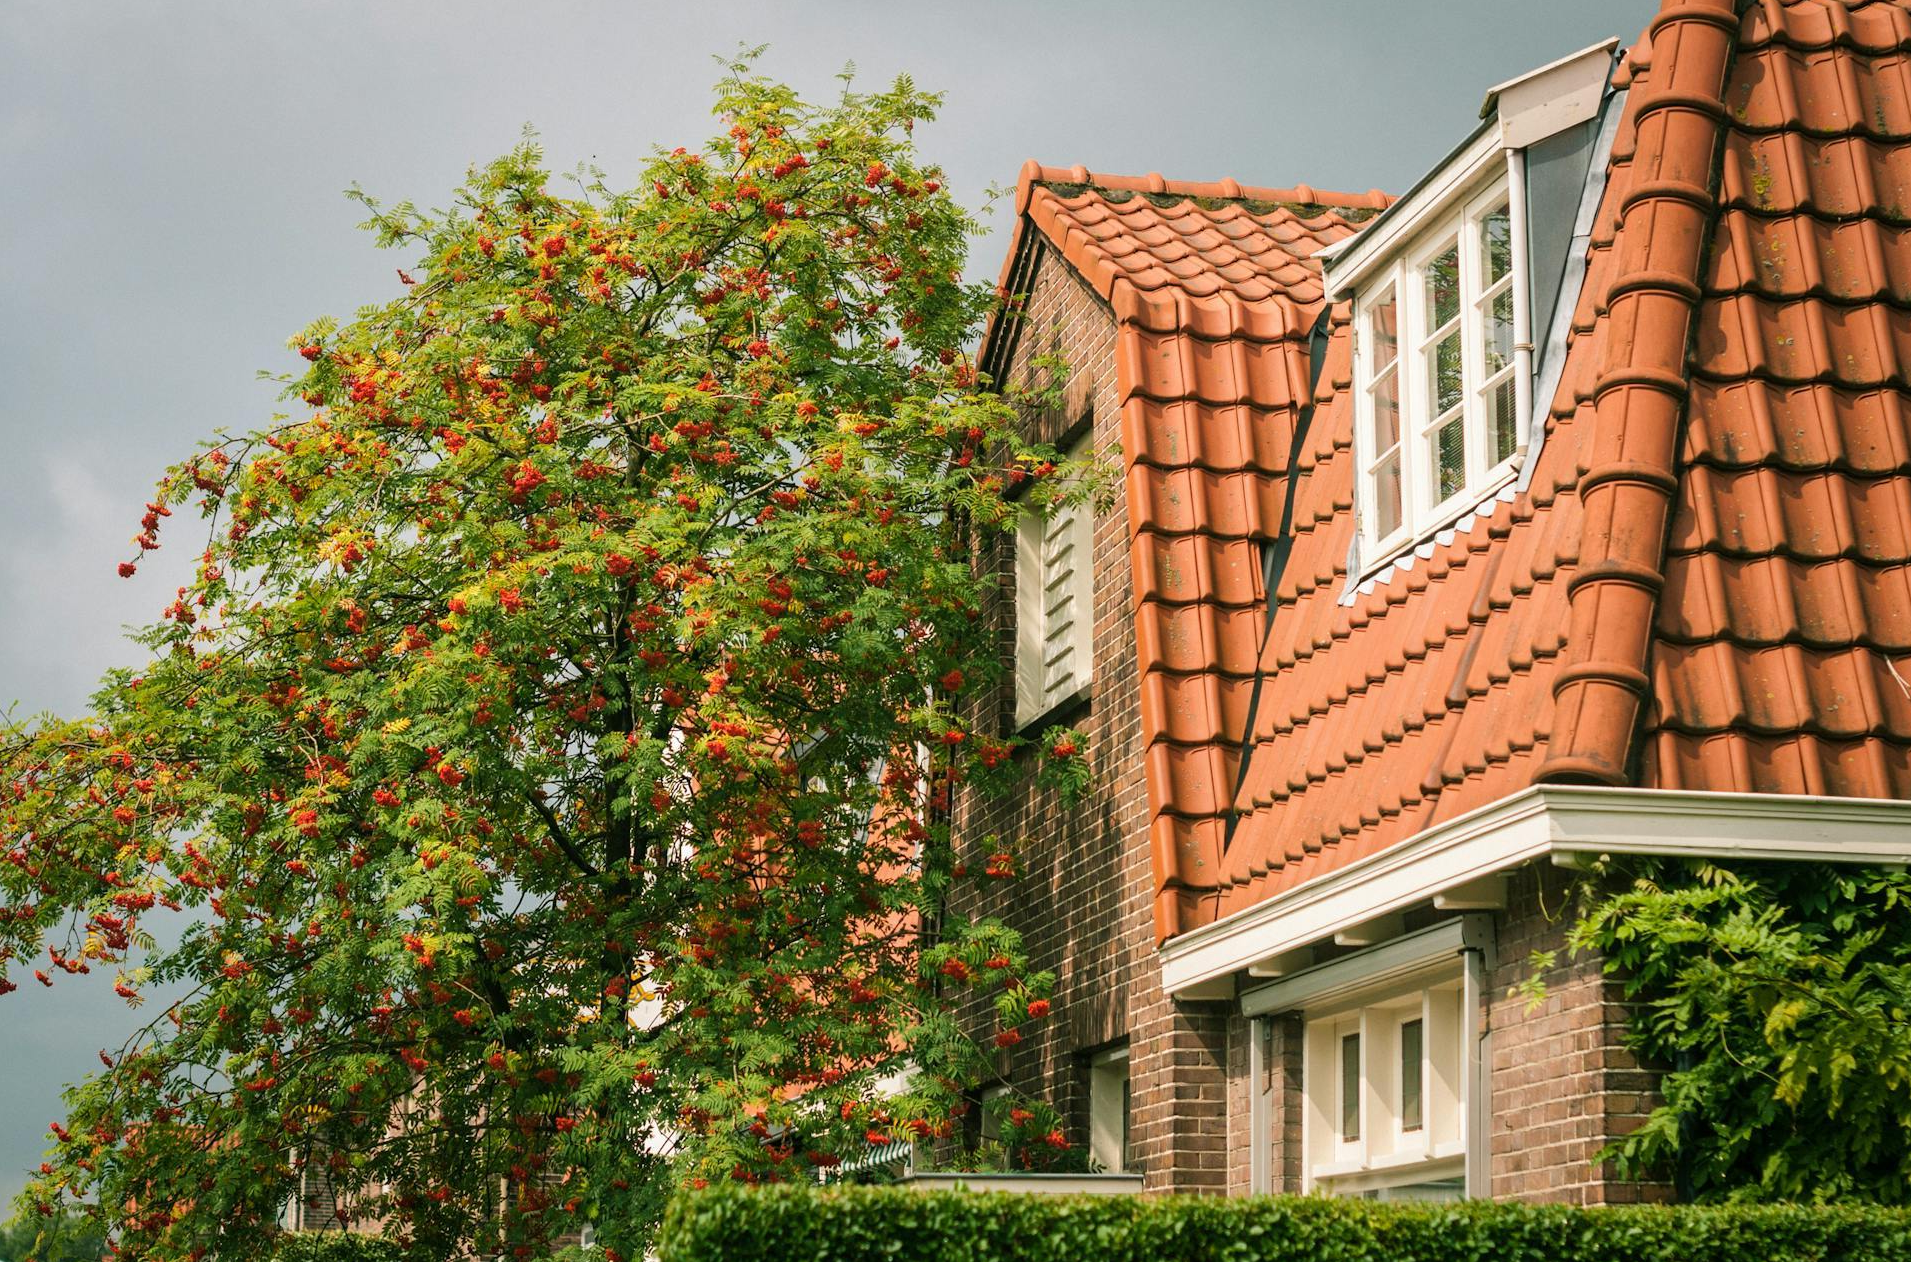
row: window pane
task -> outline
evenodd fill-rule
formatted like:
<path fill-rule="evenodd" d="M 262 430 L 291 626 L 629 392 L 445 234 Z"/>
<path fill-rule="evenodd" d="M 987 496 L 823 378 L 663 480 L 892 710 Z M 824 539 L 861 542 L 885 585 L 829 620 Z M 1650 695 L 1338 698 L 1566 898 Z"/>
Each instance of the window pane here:
<path fill-rule="evenodd" d="M 1492 298 L 1485 312 L 1485 323 L 1483 339 L 1486 360 L 1485 375 L 1490 376 L 1512 362 L 1514 342 L 1513 288 L 1509 285 Z"/>
<path fill-rule="evenodd" d="M 1465 482 L 1465 448 L 1464 417 L 1456 416 L 1435 430 L 1433 445 L 1434 477 L 1437 501 L 1444 501 L 1461 490 Z"/>
<path fill-rule="evenodd" d="M 1449 244 L 1427 263 L 1425 275 L 1427 308 L 1429 315 L 1428 328 L 1438 328 L 1456 317 L 1460 308 L 1458 241 Z"/>
<path fill-rule="evenodd" d="M 1496 465 L 1512 456 L 1518 445 L 1518 434 L 1516 400 L 1513 378 L 1509 377 L 1489 389 L 1486 404 L 1490 462 Z"/>
<path fill-rule="evenodd" d="M 1349 1034 L 1341 1039 L 1340 1132 L 1342 1141 L 1358 1140 L 1360 1134 L 1360 1038 L 1358 1034 Z"/>
<path fill-rule="evenodd" d="M 1416 1019 L 1402 1024 L 1400 1031 L 1400 1099 L 1399 1116 L 1402 1130 L 1418 1130 L 1422 1126 L 1423 1046 L 1423 1021 Z"/>
<path fill-rule="evenodd" d="M 1375 383 L 1372 391 L 1373 409 L 1373 452 L 1385 452 L 1398 442 L 1400 429 L 1400 405 L 1398 395 L 1398 373 L 1389 372 L 1385 378 Z"/>
<path fill-rule="evenodd" d="M 1381 371 L 1393 363 L 1397 356 L 1398 333 L 1397 328 L 1397 304 L 1390 292 L 1373 308 L 1372 327 L 1374 344 L 1373 365 L 1376 372 Z"/>
<path fill-rule="evenodd" d="M 1481 222 L 1481 253 L 1485 274 L 1484 284 L 1488 286 L 1509 273 L 1511 268 L 1511 241 L 1510 218 L 1506 206 L 1501 206 L 1485 216 Z"/>
<path fill-rule="evenodd" d="M 1397 447 L 1378 463 L 1373 472 L 1374 533 L 1377 538 L 1384 538 L 1390 535 L 1399 527 L 1401 519 L 1401 457 Z"/>
<path fill-rule="evenodd" d="M 1459 405 L 1462 397 L 1462 337 L 1460 329 L 1456 328 L 1428 350 L 1428 393 L 1433 402 L 1433 415 L 1438 416 Z"/>

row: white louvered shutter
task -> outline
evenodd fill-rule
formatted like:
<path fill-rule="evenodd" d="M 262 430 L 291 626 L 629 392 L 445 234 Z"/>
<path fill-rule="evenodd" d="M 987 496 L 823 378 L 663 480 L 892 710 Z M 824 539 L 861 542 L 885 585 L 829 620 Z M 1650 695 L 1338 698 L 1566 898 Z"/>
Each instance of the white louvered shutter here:
<path fill-rule="evenodd" d="M 1090 501 L 1055 510 L 1046 519 L 1028 518 L 1021 523 L 1017 540 L 1016 712 L 1018 725 L 1024 725 L 1085 690 L 1091 681 L 1093 652 L 1093 560 L 1094 506 Z M 1068 454 L 1072 460 L 1087 452 L 1086 442 Z"/>

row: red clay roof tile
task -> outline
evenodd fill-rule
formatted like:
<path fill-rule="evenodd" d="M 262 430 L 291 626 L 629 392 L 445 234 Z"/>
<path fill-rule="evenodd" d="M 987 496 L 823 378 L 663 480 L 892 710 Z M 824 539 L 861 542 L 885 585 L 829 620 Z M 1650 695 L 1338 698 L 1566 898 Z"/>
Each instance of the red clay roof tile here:
<path fill-rule="evenodd" d="M 1562 375 L 1526 487 L 1342 603 L 1353 529 L 1350 359 L 1344 310 L 1330 313 L 1328 354 L 1312 396 L 1314 419 L 1292 470 L 1288 448 L 1308 386 L 1307 332 L 1322 311 L 1316 249 L 1349 234 L 1385 197 L 1190 184 L 1027 166 L 1017 205 L 1116 312 L 1159 930 L 1163 938 L 1252 904 L 1539 780 L 1588 780 L 1676 788 L 1911 797 L 1911 605 L 1911 148 L 1911 1 L 1859 0 L 1688 0 L 1668 4 L 1613 74 L 1626 90 Z M 1258 546 L 1275 535 L 1290 474 L 1297 476 L 1291 554 L 1267 625 Z M 1245 776 L 1238 765 L 1256 674 L 1261 679 Z"/>
<path fill-rule="evenodd" d="M 1651 613 L 1672 493 L 1688 328 L 1697 298 L 1731 36 L 1728 5 L 1682 7 L 1653 24 L 1648 55 L 1633 54 L 1622 74 L 1631 85 L 1559 394 L 1528 490 L 1349 606 L 1338 604 L 1351 534 L 1351 436 L 1344 354 L 1323 385 L 1316 420 L 1318 462 L 1302 485 L 1293 564 L 1278 599 L 1263 685 L 1273 696 L 1238 805 L 1243 817 L 1228 845 L 1226 886 L 1198 908 L 1204 919 L 1228 913 L 1530 783 L 1540 774 L 1615 779 L 1622 774 L 1647 676 Z M 1648 69 L 1655 60 L 1674 69 L 1662 81 Z"/>
<path fill-rule="evenodd" d="M 1726 101 L 1731 110 L 1711 266 L 1705 278 L 1692 393 L 1681 454 L 1684 471 L 1670 536 L 1641 783 L 1678 787 L 1903 796 L 1910 792 L 1911 687 L 1894 659 L 1911 649 L 1911 439 L 1903 403 L 1911 352 L 1911 248 L 1904 225 L 1911 216 L 1911 70 L 1905 57 L 1911 17 L 1899 3 L 1814 3 L 1755 5 L 1746 15 Z"/>

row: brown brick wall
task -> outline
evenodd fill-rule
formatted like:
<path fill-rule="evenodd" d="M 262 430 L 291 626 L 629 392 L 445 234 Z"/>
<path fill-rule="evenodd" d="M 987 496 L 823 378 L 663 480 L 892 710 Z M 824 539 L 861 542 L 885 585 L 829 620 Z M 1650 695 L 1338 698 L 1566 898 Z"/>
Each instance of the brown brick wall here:
<path fill-rule="evenodd" d="M 1258 1024 L 1233 1014 L 1227 1021 L 1227 1030 L 1225 1091 L 1226 1095 L 1227 1143 L 1226 1191 L 1230 1194 L 1239 1194 L 1252 1190 L 1251 1179 L 1253 1094 L 1267 1085 L 1251 1077 L 1250 1040 L 1258 1034 Z"/>
<path fill-rule="evenodd" d="M 1604 976 L 1597 957 L 1571 955 L 1564 938 L 1574 916 L 1569 873 L 1536 864 L 1516 872 L 1509 882 L 1508 911 L 1497 918 L 1497 961 L 1486 996 L 1492 1037 L 1489 1093 L 1492 1102 L 1490 1180 L 1493 1197 L 1580 1203 L 1605 1203 L 1667 1198 L 1665 1186 L 1620 1183 L 1608 1168 L 1594 1165 L 1593 1156 L 1612 1140 L 1637 1128 L 1657 1102 L 1654 1073 L 1641 1067 L 1625 1043 L 1626 1007 L 1618 983 Z M 1533 952 L 1554 952 L 1553 965 L 1540 971 L 1546 997 L 1536 1008 L 1511 989 L 1534 973 Z"/>
<path fill-rule="evenodd" d="M 1002 1062 L 1015 1087 L 1047 1098 L 1068 1118 L 1071 1141 L 1087 1142 L 1085 1052 L 1126 1037 L 1131 1049 L 1131 1159 L 1146 1170 L 1149 1190 L 1223 1190 L 1227 1180 L 1227 1112 L 1223 1098 L 1227 1027 L 1226 1008 L 1175 1005 L 1162 992 L 1154 950 L 1151 893 L 1153 885 L 1140 713 L 1129 517 L 1123 481 L 1111 475 L 1108 501 L 1098 511 L 1094 548 L 1095 623 L 1093 688 L 1087 706 L 1057 717 L 1086 730 L 1096 778 L 1091 797 L 1071 811 L 1033 786 L 995 801 L 960 794 L 952 814 L 956 844 L 971 853 L 991 833 L 1013 844 L 1023 875 L 990 888 L 967 891 L 950 909 L 955 916 L 997 916 L 1021 931 L 1037 965 L 1057 973 L 1054 1013 Z M 1062 410 L 1028 417 L 1032 435 L 1058 441 L 1088 419 L 1100 459 L 1118 475 L 1120 434 L 1113 318 L 1106 305 L 1057 257 L 1040 246 L 1020 335 L 1002 385 L 1021 385 L 1036 354 L 1060 354 L 1070 364 L 1068 403 Z M 1013 728 L 1013 543 L 1003 538 L 978 562 L 1005 579 L 983 613 L 996 633 L 1005 676 L 977 703 L 989 728 Z M 969 1014 L 975 1029 L 987 1030 L 989 1016 L 979 1004 Z"/>

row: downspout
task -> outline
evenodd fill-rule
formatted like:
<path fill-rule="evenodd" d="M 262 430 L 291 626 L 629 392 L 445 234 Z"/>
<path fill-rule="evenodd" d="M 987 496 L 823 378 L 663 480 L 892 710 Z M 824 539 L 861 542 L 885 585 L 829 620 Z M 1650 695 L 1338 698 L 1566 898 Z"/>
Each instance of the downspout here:
<path fill-rule="evenodd" d="M 1249 1020 L 1249 1063 L 1248 1068 L 1249 1114 L 1249 1192 L 1260 1196 L 1275 1191 L 1272 1170 L 1271 1133 L 1272 1119 L 1271 1056 L 1272 1016 L 1259 1016 Z"/>
<path fill-rule="evenodd" d="M 1520 225 L 1520 231 L 1512 234 L 1512 283 L 1516 288 L 1514 303 L 1515 419 L 1524 419 L 1530 432 L 1533 413 L 1533 370 L 1535 349 L 1532 334 L 1530 267 L 1527 219 L 1526 154 L 1525 148 L 1510 148 L 1506 153 L 1509 195 L 1509 216 L 1511 224 Z"/>
<path fill-rule="evenodd" d="M 1485 948 L 1469 946 L 1461 951 L 1463 963 L 1463 1064 L 1464 1196 L 1469 1199 L 1491 1199 L 1491 1166 L 1492 1118 L 1491 1097 L 1492 1033 L 1488 1010 L 1490 966 Z"/>

